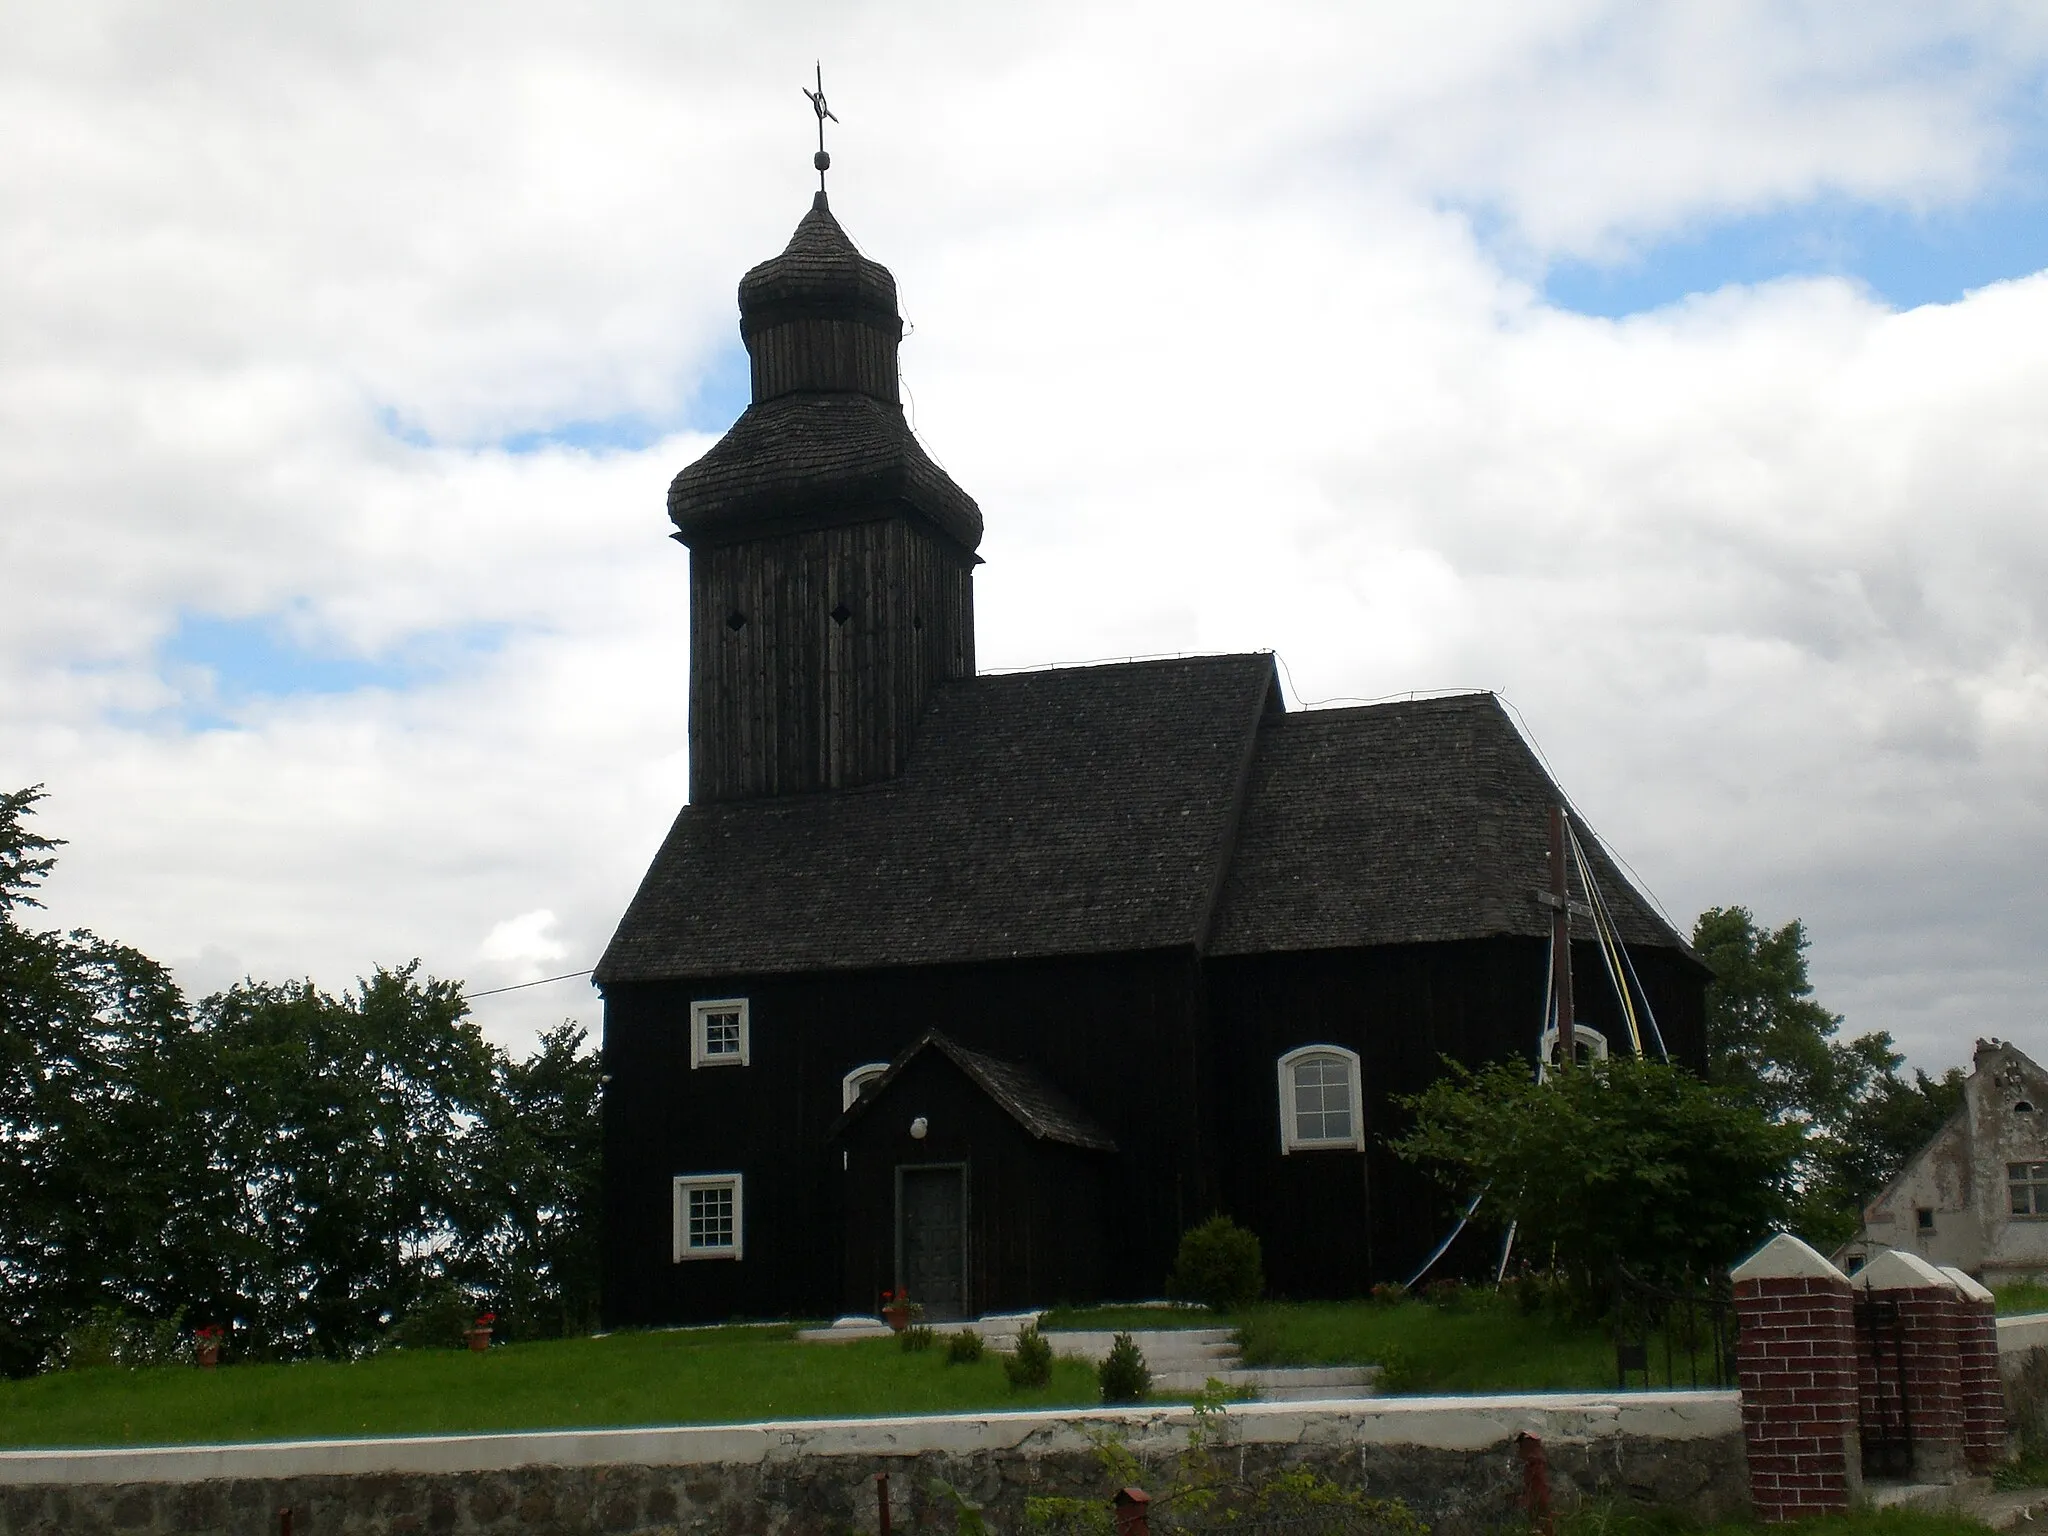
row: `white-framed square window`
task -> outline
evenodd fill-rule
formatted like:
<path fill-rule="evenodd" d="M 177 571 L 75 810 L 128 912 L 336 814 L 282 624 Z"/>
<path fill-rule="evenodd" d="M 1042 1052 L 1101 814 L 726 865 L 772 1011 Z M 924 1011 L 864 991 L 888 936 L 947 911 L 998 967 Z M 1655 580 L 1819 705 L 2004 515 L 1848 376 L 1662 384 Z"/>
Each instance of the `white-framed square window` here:
<path fill-rule="evenodd" d="M 745 997 L 694 1001 L 691 1005 L 691 1068 L 748 1065 L 750 1053 L 750 1009 Z"/>
<path fill-rule="evenodd" d="M 741 1259 L 743 1248 L 743 1177 L 738 1173 L 681 1175 L 673 1179 L 673 1257 L 676 1262 L 701 1259 Z"/>
<path fill-rule="evenodd" d="M 1278 1060 L 1279 1113 L 1283 1154 L 1303 1149 L 1364 1149 L 1359 1060 L 1357 1053 L 1335 1045 L 1313 1045 L 1290 1051 Z"/>

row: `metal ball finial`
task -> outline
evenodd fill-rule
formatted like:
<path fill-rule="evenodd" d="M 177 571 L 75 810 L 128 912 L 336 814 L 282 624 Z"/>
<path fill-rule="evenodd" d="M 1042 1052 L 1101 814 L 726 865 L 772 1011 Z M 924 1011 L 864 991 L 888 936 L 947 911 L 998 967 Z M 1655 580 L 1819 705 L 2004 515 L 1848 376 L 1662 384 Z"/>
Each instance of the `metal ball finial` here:
<path fill-rule="evenodd" d="M 828 152 L 821 150 L 814 155 L 814 167 L 822 174 L 830 168 L 831 158 Z"/>

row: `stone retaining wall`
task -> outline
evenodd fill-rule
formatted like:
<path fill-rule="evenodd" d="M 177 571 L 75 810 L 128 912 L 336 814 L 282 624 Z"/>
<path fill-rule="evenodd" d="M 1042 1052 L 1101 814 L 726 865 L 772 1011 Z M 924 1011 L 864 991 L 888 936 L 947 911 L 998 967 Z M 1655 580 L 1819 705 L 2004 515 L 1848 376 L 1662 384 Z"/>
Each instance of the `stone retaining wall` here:
<path fill-rule="evenodd" d="M 952 1510 L 932 1489 L 941 1478 L 984 1507 L 995 1531 L 1021 1531 L 1023 1500 L 1034 1493 L 1106 1498 L 1111 1490 L 1090 1437 L 1119 1433 L 1158 1475 L 1187 1439 L 1187 1409 L 1103 1410 L 950 1417 L 133 1450 L 0 1452 L 0 1536 L 117 1532 L 146 1536 L 274 1536 L 288 1507 L 292 1536 L 373 1536 L 401 1532 L 496 1533 L 873 1533 L 877 1528 L 874 1475 L 889 1473 L 898 1531 L 952 1531 Z M 1665 1392 L 1606 1396 L 1571 1394 L 1231 1406 L 1226 1415 L 1228 1464 L 1249 1474 L 1306 1466 L 1375 1496 L 1403 1498 L 1443 1536 L 1490 1531 L 1512 1516 L 1524 1479 L 1513 1437 L 1523 1430 L 1543 1438 L 1559 1503 L 1590 1497 L 1682 1506 L 1708 1521 L 1748 1511 L 1740 1415 L 1734 1392 Z"/>

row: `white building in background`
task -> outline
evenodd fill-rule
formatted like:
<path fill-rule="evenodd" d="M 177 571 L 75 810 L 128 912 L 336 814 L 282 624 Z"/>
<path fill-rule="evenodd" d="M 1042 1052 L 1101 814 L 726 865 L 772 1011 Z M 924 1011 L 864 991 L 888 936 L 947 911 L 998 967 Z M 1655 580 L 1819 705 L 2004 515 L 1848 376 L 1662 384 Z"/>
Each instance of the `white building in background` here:
<path fill-rule="evenodd" d="M 1881 1249 L 1896 1249 L 1916 1254 L 1933 1264 L 1961 1269 L 1988 1285 L 2048 1277 L 2048 1074 L 2013 1045 L 1995 1039 L 1978 1041 L 1961 1108 L 1865 1208 L 1860 1236 L 1837 1254 L 1837 1263 L 1852 1271 Z"/>

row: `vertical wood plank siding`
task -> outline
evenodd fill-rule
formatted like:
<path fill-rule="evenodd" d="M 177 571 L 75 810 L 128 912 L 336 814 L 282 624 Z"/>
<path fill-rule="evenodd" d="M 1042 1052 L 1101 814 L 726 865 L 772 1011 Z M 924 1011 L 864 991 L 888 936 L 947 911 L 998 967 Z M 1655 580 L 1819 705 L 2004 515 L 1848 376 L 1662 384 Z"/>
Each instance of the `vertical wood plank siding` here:
<path fill-rule="evenodd" d="M 860 392 L 896 405 L 900 402 L 897 356 L 898 337 L 858 319 L 804 317 L 764 328 L 748 337 L 753 401 L 760 402 L 799 390 Z"/>
<path fill-rule="evenodd" d="M 1547 957 L 1543 939 L 1502 938 L 1212 959 L 1167 952 L 618 985 L 606 993 L 604 1314 L 613 1327 L 872 1310 L 880 1285 L 893 1283 L 893 1167 L 923 1161 L 969 1163 L 974 1304 L 1006 1306 L 1160 1294 L 1181 1230 L 1220 1209 L 1261 1236 L 1270 1290 L 1294 1298 L 1342 1298 L 1409 1275 L 1455 1218 L 1446 1193 L 1384 1147 L 1407 1123 L 1395 1100 L 1428 1085 L 1446 1055 L 1469 1065 L 1533 1056 Z M 846 1070 L 890 1058 L 933 1026 L 973 1049 L 1033 1065 L 1118 1142 L 1114 1155 L 1032 1142 L 929 1054 L 914 1065 L 935 1078 L 927 1104 L 864 1117 L 844 1143 L 830 1140 Z M 1368 1151 L 1280 1152 L 1276 1061 L 1287 1049 L 1321 1042 L 1361 1054 Z M 670 1262 L 670 1176 L 735 1169 L 746 1174 L 746 1258 L 740 1262 Z M 1632 950 L 1675 1061 L 1705 1070 L 1703 986 L 1695 964 L 1674 949 Z M 750 1067 L 691 1071 L 687 1049 L 690 998 L 747 995 L 753 1003 Z M 1498 1232 L 1482 1221 L 1442 1261 L 1437 1276 L 1485 1274 L 1498 1255 Z M 1618 1042 L 1623 1032 L 1608 988 L 1587 986 L 1580 1015 Z M 1591 943 L 1574 947 L 1580 974 L 1598 974 Z M 930 1136 L 910 1139 L 909 1114 L 930 1114 Z"/>
<path fill-rule="evenodd" d="M 700 802 L 865 784 L 900 773 L 920 714 L 934 684 L 973 673 L 972 561 L 903 516 L 883 514 L 873 520 L 694 550 L 691 562 L 691 647 L 690 746 L 692 799 Z M 842 604 L 848 612 L 843 624 L 831 616 Z"/>

